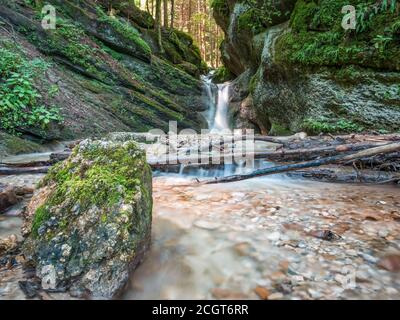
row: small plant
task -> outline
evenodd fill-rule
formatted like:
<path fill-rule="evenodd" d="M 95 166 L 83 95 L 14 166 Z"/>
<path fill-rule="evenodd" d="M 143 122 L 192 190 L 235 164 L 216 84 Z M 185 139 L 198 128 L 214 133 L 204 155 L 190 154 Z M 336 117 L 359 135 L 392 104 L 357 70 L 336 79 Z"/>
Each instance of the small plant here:
<path fill-rule="evenodd" d="M 52 84 L 49 89 L 48 92 L 48 96 L 51 98 L 53 98 L 58 95 L 59 91 L 59 89 L 58 85 L 54 84 Z"/>
<path fill-rule="evenodd" d="M 277 9 L 275 2 L 271 0 L 264 0 L 260 5 L 258 0 L 244 0 L 244 4 L 247 5 L 249 9 L 242 14 L 239 18 L 239 29 L 244 30 L 249 29 L 254 33 L 252 34 L 257 34 L 261 32 L 272 23 L 274 18 L 281 16 L 281 11 Z"/>
<path fill-rule="evenodd" d="M 373 40 L 374 46 L 381 54 L 384 53 L 388 45 L 392 40 L 393 42 L 393 37 L 389 36 L 381 35 L 377 35 Z"/>
<path fill-rule="evenodd" d="M 45 61 L 38 59 L 30 61 L 25 60 L 20 54 L 5 48 L 0 48 L 0 128 L 14 134 L 21 128 L 34 127 L 46 128 L 52 121 L 62 121 L 58 111 L 56 107 L 48 108 L 40 103 L 41 95 L 34 86 L 33 82 L 35 75 L 46 69 L 48 65 Z"/>
<path fill-rule="evenodd" d="M 341 119 L 333 123 L 323 117 L 318 119 L 309 118 L 304 121 L 303 127 L 307 132 L 311 134 L 330 133 L 341 133 L 360 132 L 365 129 L 357 124 L 356 124 L 351 121 L 345 119 Z"/>

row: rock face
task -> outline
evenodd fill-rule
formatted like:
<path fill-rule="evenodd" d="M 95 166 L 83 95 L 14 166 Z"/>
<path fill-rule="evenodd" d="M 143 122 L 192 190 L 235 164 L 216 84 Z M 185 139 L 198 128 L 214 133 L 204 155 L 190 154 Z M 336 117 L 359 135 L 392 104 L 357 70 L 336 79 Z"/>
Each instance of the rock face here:
<path fill-rule="evenodd" d="M 37 276 L 42 279 L 42 288 L 47 289 L 68 289 L 71 294 L 81 297 L 101 298 L 111 298 L 116 296 L 127 282 L 130 274 L 140 262 L 150 243 L 150 238 L 152 215 L 152 174 L 144 153 L 133 141 L 122 143 L 85 140 L 75 148 L 72 155 L 69 159 L 53 168 L 49 174 L 45 177 L 28 208 L 23 231 L 26 237 L 23 246 L 23 252 L 28 260 L 36 267 Z"/>
<path fill-rule="evenodd" d="M 345 1 L 279 1 L 280 5 L 268 10 L 270 1 L 245 2 L 232 0 L 214 0 L 215 17 L 226 33 L 226 40 L 221 48 L 226 68 L 239 77 L 233 82 L 231 110 L 235 115 L 237 126 L 255 125 L 261 132 L 273 134 L 287 134 L 298 131 L 306 131 L 311 134 L 326 133 L 341 133 L 371 130 L 383 132 L 395 132 L 400 130 L 400 51 L 399 10 L 398 6 L 391 9 L 368 1 L 363 1 L 368 19 L 358 18 L 356 31 L 345 31 L 341 26 L 343 15 L 340 8 L 349 3 Z M 256 13 L 262 18 L 256 19 L 248 19 Z"/>
<path fill-rule="evenodd" d="M 0 45 L 1 55 L 6 55 L 10 60 L 0 60 L 1 77 L 10 73 L 29 69 L 29 84 L 40 97 L 36 97 L 29 107 L 43 107 L 48 110 L 57 109 L 61 117 L 61 121 L 52 121 L 43 126 L 34 126 L 27 123 L 19 125 L 16 131 L 23 134 L 23 138 L 41 142 L 48 140 L 71 140 L 102 135 L 110 132 L 121 131 L 144 132 L 154 128 L 167 130 L 169 121 L 177 121 L 180 128 L 192 128 L 196 130 L 206 127 L 206 121 L 201 113 L 206 107 L 203 101 L 202 84 L 197 75 L 207 71 L 198 49 L 188 35 L 177 30 L 166 30 L 163 34 L 163 45 L 166 53 L 160 53 L 156 43 L 156 36 L 153 18 L 133 5 L 126 6 L 126 1 L 51 0 L 46 2 L 56 7 L 57 21 L 56 30 L 44 30 L 32 1 L 0 1 L 0 19 L 5 22 L 0 29 Z M 17 153 L 10 147 L 0 140 L 0 152 Z M 109 15 L 108 9 L 112 1 L 114 10 L 113 15 Z M 4 134 L 1 130 L 5 129 L 0 120 L 0 139 Z"/>

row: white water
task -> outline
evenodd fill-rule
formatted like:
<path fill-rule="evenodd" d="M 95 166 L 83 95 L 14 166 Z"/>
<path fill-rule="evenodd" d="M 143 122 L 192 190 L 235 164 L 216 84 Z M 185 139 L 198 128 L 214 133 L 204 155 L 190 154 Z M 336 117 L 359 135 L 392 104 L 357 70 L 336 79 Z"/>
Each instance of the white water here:
<path fill-rule="evenodd" d="M 212 132 L 220 132 L 229 129 L 228 112 L 229 106 L 230 82 L 225 83 L 216 85 L 212 83 L 212 79 L 213 73 L 211 73 L 203 78 L 203 81 L 207 95 L 209 108 L 207 116 L 208 125 Z"/>

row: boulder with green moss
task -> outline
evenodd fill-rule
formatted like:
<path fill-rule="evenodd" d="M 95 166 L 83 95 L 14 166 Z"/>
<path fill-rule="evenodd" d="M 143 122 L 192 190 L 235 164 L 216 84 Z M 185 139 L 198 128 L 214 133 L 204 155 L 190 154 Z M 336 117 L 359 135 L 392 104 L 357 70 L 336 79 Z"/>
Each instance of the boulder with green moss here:
<path fill-rule="evenodd" d="M 226 68 L 239 77 L 233 83 L 233 92 L 240 92 L 240 101 L 252 101 L 252 108 L 255 115 L 249 111 L 247 120 L 253 123 L 264 133 L 279 134 L 306 130 L 310 134 L 359 132 L 363 131 L 396 132 L 400 131 L 400 14 L 398 1 L 355 0 L 350 2 L 345 0 L 307 0 L 287 1 L 251 0 L 247 1 L 229 0 L 214 0 L 216 19 L 227 35 L 222 48 L 222 54 Z M 355 30 L 345 30 L 342 26 L 343 17 L 342 8 L 351 3 L 357 10 Z M 268 6 L 280 3 L 281 7 L 268 11 Z M 242 119 L 238 118 L 236 123 L 247 123 Z M 221 12 L 229 12 L 224 17 Z M 253 15 L 257 11 L 259 18 Z"/>
<path fill-rule="evenodd" d="M 70 158 L 52 169 L 42 182 L 27 210 L 23 231 L 26 237 L 23 246 L 23 251 L 30 264 L 34 266 L 44 289 L 66 289 L 72 294 L 80 297 L 103 298 L 112 298 L 119 294 L 127 282 L 131 273 L 141 261 L 150 243 L 152 215 L 152 172 L 146 161 L 145 153 L 132 141 L 122 143 L 106 141 L 97 141 L 85 140 L 75 148 Z"/>

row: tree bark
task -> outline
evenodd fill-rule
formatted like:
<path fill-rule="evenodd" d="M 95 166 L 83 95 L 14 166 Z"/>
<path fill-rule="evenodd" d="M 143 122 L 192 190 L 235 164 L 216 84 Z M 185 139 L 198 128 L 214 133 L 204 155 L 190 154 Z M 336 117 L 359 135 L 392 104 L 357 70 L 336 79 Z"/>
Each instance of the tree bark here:
<path fill-rule="evenodd" d="M 157 40 L 158 46 L 161 53 L 164 53 L 164 49 L 162 43 L 161 24 L 161 1 L 163 0 L 156 0 L 156 24 Z"/>
<path fill-rule="evenodd" d="M 163 17 L 164 15 L 163 21 L 164 19 L 163 24 L 164 28 L 167 29 L 169 25 L 168 20 L 169 20 L 168 7 L 168 0 L 163 0 Z"/>
<path fill-rule="evenodd" d="M 174 28 L 175 12 L 175 0 L 171 0 L 171 10 L 170 14 L 171 12 L 170 23 L 170 28 L 172 29 Z"/>

